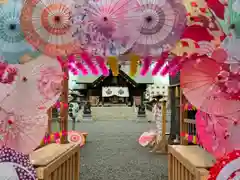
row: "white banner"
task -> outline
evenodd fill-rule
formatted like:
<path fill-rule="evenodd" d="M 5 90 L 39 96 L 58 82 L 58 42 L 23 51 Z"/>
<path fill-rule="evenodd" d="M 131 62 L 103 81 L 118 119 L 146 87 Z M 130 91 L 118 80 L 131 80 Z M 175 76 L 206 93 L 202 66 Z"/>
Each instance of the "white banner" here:
<path fill-rule="evenodd" d="M 110 97 L 116 95 L 114 96 L 123 97 L 129 97 L 129 92 L 128 87 L 103 87 L 102 90 L 102 97 Z"/>

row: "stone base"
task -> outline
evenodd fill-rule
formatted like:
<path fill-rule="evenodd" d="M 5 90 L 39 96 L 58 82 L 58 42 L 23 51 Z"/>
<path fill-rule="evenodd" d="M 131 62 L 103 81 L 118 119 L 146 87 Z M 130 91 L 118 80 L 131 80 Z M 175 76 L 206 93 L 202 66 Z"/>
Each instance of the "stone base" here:
<path fill-rule="evenodd" d="M 146 117 L 146 114 L 137 114 L 137 117 Z"/>
<path fill-rule="evenodd" d="M 91 114 L 83 114 L 82 117 L 82 121 L 86 121 L 85 122 L 87 121 L 92 122 L 93 121 L 92 116 Z"/>

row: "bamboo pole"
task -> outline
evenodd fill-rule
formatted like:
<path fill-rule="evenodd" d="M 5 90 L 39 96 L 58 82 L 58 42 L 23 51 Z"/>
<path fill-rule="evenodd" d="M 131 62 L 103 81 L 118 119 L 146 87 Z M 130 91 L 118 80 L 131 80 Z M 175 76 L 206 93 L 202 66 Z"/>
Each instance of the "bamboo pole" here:
<path fill-rule="evenodd" d="M 68 104 L 68 82 L 69 76 L 68 69 L 67 67 L 63 67 L 63 71 L 65 75 L 65 76 L 63 80 L 63 87 L 61 97 L 61 103 L 62 101 L 60 108 L 60 127 L 61 131 L 63 131 L 67 132 L 68 130 L 68 108 L 64 107 L 64 104 Z M 67 138 L 67 136 L 62 136 L 59 143 L 64 144 L 68 143 Z"/>

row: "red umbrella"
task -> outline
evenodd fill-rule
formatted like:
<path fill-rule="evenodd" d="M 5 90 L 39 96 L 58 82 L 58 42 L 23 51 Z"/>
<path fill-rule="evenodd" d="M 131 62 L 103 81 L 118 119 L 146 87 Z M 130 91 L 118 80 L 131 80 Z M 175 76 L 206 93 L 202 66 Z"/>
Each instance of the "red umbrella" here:
<path fill-rule="evenodd" d="M 230 66 L 226 64 L 219 63 L 212 59 L 206 56 L 200 56 L 190 60 L 186 61 L 182 64 L 181 75 L 180 77 L 181 85 L 184 94 L 191 104 L 192 104 L 197 108 L 203 111 L 211 114 L 229 116 L 239 119 L 240 101 L 239 102 L 240 94 L 240 89 L 238 88 L 240 80 L 240 74 L 232 72 Z"/>
<path fill-rule="evenodd" d="M 208 6 L 214 13 L 217 17 L 223 20 L 224 20 L 225 5 L 223 4 L 218 0 L 207 0 L 206 2 Z"/>
<path fill-rule="evenodd" d="M 229 153 L 236 149 L 240 149 L 239 137 L 240 133 L 239 130 L 240 126 L 237 122 L 232 119 L 222 116 L 216 116 L 212 115 L 199 111 L 198 111 L 196 115 L 196 126 L 198 137 L 198 141 L 205 149 L 216 157 L 221 157 L 227 153 Z"/>
<path fill-rule="evenodd" d="M 79 51 L 80 45 L 77 40 L 77 39 L 72 36 L 73 32 L 76 30 L 77 26 L 74 26 L 72 16 L 75 3 L 73 0 L 66 0 L 68 1 L 58 0 L 51 1 L 43 0 L 39 1 L 25 0 L 21 15 L 21 26 L 26 39 L 26 40 L 36 48 L 45 54 L 52 57 L 61 56 L 65 56 L 71 54 L 76 51 Z"/>
<path fill-rule="evenodd" d="M 240 176 L 240 150 L 235 150 L 231 152 L 217 160 L 217 161 L 214 166 L 210 169 L 208 180 L 238 180 Z"/>
<path fill-rule="evenodd" d="M 191 25 L 193 26 L 189 26 L 186 28 L 185 29 L 181 37 L 183 39 L 191 39 L 195 41 L 196 42 L 203 41 L 207 41 L 211 42 L 210 41 L 214 40 L 214 38 L 209 32 L 207 28 L 199 25 Z"/>

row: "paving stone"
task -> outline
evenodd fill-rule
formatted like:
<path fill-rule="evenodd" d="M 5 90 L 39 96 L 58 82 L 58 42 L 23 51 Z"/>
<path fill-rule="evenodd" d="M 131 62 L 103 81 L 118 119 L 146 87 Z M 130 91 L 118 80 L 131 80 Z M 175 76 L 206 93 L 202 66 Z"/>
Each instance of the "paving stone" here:
<path fill-rule="evenodd" d="M 85 131 L 89 133 L 87 140 L 87 144 L 81 150 L 81 176 L 80 180 L 167 180 L 167 155 L 160 155 L 149 153 L 149 149 L 141 147 L 138 143 L 137 140 L 141 133 L 147 130 L 151 124 L 145 123 L 137 123 L 133 121 L 125 120 L 117 121 L 100 119 L 93 123 L 76 123 L 76 129 L 78 130 Z"/>

